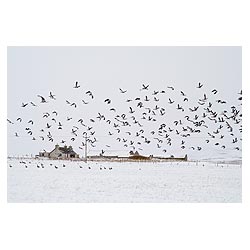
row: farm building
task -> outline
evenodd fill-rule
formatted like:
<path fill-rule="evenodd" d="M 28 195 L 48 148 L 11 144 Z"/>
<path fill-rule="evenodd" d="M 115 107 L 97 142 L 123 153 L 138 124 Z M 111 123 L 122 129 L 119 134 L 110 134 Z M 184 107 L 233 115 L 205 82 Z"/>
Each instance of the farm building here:
<path fill-rule="evenodd" d="M 58 146 L 60 145 L 55 145 L 55 148 L 50 152 L 40 152 L 39 155 L 41 157 L 46 157 L 54 159 L 64 159 L 79 158 L 79 155 L 73 150 L 72 146 L 66 147 L 68 146 L 60 147 Z"/>

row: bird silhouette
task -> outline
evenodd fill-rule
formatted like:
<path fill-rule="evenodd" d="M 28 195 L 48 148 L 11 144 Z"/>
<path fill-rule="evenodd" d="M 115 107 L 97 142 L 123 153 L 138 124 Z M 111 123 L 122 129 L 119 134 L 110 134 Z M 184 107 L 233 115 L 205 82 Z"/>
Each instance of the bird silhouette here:
<path fill-rule="evenodd" d="M 51 94 L 53 93 L 51 91 L 49 97 L 54 100 L 56 100 L 55 95 Z"/>
<path fill-rule="evenodd" d="M 81 101 L 85 104 L 87 104 L 90 103 L 83 100 Z"/>
<path fill-rule="evenodd" d="M 111 100 L 109 99 L 105 99 L 104 103 L 105 101 L 105 103 L 110 104 L 111 102 Z"/>
<path fill-rule="evenodd" d="M 27 103 L 22 103 L 22 106 L 20 107 L 25 107 L 29 104 Z"/>
<path fill-rule="evenodd" d="M 122 90 L 120 87 L 119 89 L 122 94 L 123 94 L 127 92 L 127 90 Z"/>
<path fill-rule="evenodd" d="M 142 89 L 140 90 L 148 90 L 149 86 L 150 85 L 146 85 L 142 84 Z"/>
<path fill-rule="evenodd" d="M 199 82 L 198 86 L 196 87 L 198 88 L 202 88 L 203 86 L 204 85 Z"/>
<path fill-rule="evenodd" d="M 7 120 L 10 124 L 14 124 L 11 120 L 7 119 Z"/>
<path fill-rule="evenodd" d="M 174 100 L 171 100 L 169 97 L 169 104 L 173 104 L 174 102 Z"/>
<path fill-rule="evenodd" d="M 174 90 L 174 87 L 170 86 L 166 87 L 172 90 Z"/>
<path fill-rule="evenodd" d="M 32 102 L 29 103 L 33 106 L 38 106 Z"/>
<path fill-rule="evenodd" d="M 89 95 L 93 100 L 94 97 L 91 91 L 87 91 L 86 94 Z"/>
<path fill-rule="evenodd" d="M 80 86 L 76 80 L 74 87 L 72 88 L 79 88 Z"/>
<path fill-rule="evenodd" d="M 42 96 L 40 95 L 36 95 L 41 98 L 41 103 L 47 103 L 46 99 Z"/>

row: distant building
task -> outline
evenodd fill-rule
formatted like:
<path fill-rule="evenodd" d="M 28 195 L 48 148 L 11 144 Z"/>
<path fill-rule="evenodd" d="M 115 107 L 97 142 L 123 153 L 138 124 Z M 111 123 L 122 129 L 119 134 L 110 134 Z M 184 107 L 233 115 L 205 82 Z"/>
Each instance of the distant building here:
<path fill-rule="evenodd" d="M 134 151 L 131 151 L 129 152 L 130 156 L 139 156 L 139 155 L 138 151 L 132 152 Z"/>
<path fill-rule="evenodd" d="M 73 150 L 72 146 L 66 147 L 68 146 L 60 147 L 58 146 L 60 145 L 55 145 L 55 148 L 50 152 L 40 152 L 39 155 L 41 157 L 46 157 L 54 159 L 64 159 L 79 158 L 79 155 Z"/>
<path fill-rule="evenodd" d="M 132 151 L 128 152 L 130 153 L 129 159 L 140 160 L 147 160 L 151 158 L 149 157 L 143 156 L 138 153 L 138 151 L 134 152 Z"/>

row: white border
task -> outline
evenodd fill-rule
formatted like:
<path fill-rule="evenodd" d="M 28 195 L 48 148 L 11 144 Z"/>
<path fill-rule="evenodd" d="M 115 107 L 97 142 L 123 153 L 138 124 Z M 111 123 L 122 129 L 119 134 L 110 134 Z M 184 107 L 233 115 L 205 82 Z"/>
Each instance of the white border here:
<path fill-rule="evenodd" d="M 19 1 L 2 1 L 0 5 L 0 22 L 1 34 L 0 63 L 1 95 L 0 99 L 1 127 L 0 133 L 1 143 L 0 202 L 1 210 L 1 249 L 134 249 L 193 249 L 250 249 L 248 237 L 249 231 L 249 224 L 250 183 L 247 153 L 249 116 L 247 110 L 249 106 L 249 98 L 245 99 L 249 92 L 249 54 L 248 17 L 246 1 L 159 1 L 70 1 L 68 5 L 65 1 L 33 1 L 29 0 Z M 6 127 L 7 59 L 6 46 L 10 45 L 80 45 L 166 45 L 193 45 L 232 45 L 243 46 L 243 132 L 243 204 L 238 204 L 7 204 L 6 189 L 6 152 Z"/>

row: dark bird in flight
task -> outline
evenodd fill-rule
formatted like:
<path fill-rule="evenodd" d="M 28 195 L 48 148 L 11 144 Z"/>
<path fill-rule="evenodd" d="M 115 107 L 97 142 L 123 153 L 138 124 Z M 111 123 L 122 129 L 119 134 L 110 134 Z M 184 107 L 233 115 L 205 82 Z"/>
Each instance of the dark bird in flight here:
<path fill-rule="evenodd" d="M 127 92 L 127 90 L 122 90 L 120 87 L 119 89 L 122 94 Z"/>
<path fill-rule="evenodd" d="M 140 90 L 148 90 L 149 85 L 146 85 L 142 84 L 142 89 Z"/>
<path fill-rule="evenodd" d="M 69 106 L 74 106 L 76 108 L 77 107 L 76 103 L 73 103 Z"/>
<path fill-rule="evenodd" d="M 46 99 L 42 96 L 40 95 L 36 95 L 41 98 L 41 103 L 47 103 Z"/>
<path fill-rule="evenodd" d="M 169 104 L 173 104 L 175 102 L 169 98 Z"/>
<path fill-rule="evenodd" d="M 51 91 L 49 97 L 54 100 L 56 100 L 55 95 L 51 94 L 53 93 Z"/>
<path fill-rule="evenodd" d="M 135 111 L 131 108 L 133 107 L 129 107 L 130 110 L 129 113 L 134 113 Z"/>
<path fill-rule="evenodd" d="M 72 88 L 79 88 L 80 86 L 78 83 L 78 81 L 76 81 L 75 86 Z"/>
<path fill-rule="evenodd" d="M 38 106 L 32 102 L 29 103 L 33 106 Z"/>
<path fill-rule="evenodd" d="M 82 101 L 84 104 L 88 104 L 90 102 L 86 102 L 83 100 Z"/>
<path fill-rule="evenodd" d="M 218 91 L 215 89 L 213 89 L 212 92 L 214 94 L 216 94 Z"/>
<path fill-rule="evenodd" d="M 177 106 L 177 110 L 182 110 L 183 113 L 184 109 L 184 108 L 178 104 Z"/>
<path fill-rule="evenodd" d="M 199 107 L 199 106 L 195 107 L 193 109 L 191 108 L 188 109 L 192 112 L 193 112 L 197 111 Z"/>
<path fill-rule="evenodd" d="M 94 97 L 91 91 L 87 91 L 86 94 L 88 94 L 93 100 Z"/>
<path fill-rule="evenodd" d="M 198 88 L 202 88 L 203 84 L 201 84 L 200 81 L 197 87 Z"/>
<path fill-rule="evenodd" d="M 207 98 L 206 94 L 204 94 L 204 98 L 203 99 L 199 99 L 199 101 L 204 102 L 208 99 Z"/>
<path fill-rule="evenodd" d="M 110 104 L 111 102 L 111 100 L 109 99 L 105 99 L 104 103 L 105 101 L 105 103 Z"/>
<path fill-rule="evenodd" d="M 44 117 L 48 118 L 50 115 L 47 111 L 45 114 L 44 112 L 43 118 L 46 118 Z"/>
<path fill-rule="evenodd" d="M 217 100 L 216 102 L 218 103 L 225 104 L 227 102 L 222 100 Z"/>
<path fill-rule="evenodd" d="M 22 103 L 22 106 L 20 107 L 25 107 L 29 104 L 27 103 Z"/>
<path fill-rule="evenodd" d="M 7 120 L 10 124 L 14 124 L 11 120 L 7 119 Z"/>
<path fill-rule="evenodd" d="M 174 87 L 170 86 L 166 87 L 172 90 L 174 90 Z"/>

